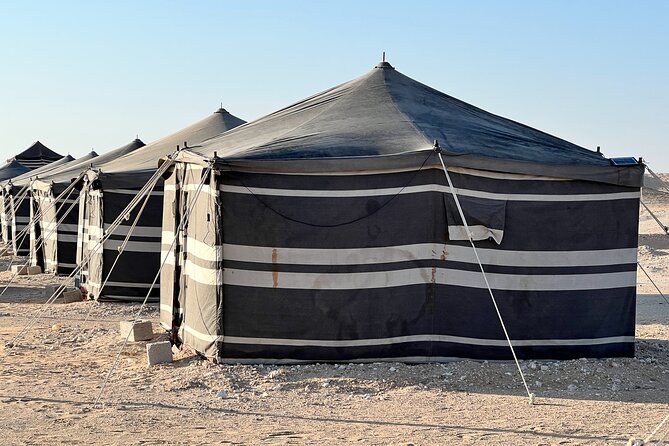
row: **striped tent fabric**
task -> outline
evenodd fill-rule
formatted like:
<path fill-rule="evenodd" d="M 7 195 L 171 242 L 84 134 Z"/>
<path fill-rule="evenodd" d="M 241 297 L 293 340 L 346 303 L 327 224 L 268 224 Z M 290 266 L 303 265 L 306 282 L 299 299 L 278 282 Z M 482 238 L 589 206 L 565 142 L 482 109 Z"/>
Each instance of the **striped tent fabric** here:
<path fill-rule="evenodd" d="M 32 220 L 35 210 L 34 206 L 31 202 L 30 188 L 35 179 L 59 168 L 74 160 L 73 156 L 67 155 L 51 163 L 25 173 L 11 179 L 4 188 L 7 200 L 12 203 L 9 204 L 8 224 L 11 228 L 8 241 L 12 244 L 15 254 L 24 256 L 29 255 L 35 248 L 35 241 L 40 232 L 39 228 L 31 227 L 24 231 L 24 230 Z M 32 257 L 32 263 L 37 265 L 37 257 Z"/>
<path fill-rule="evenodd" d="M 140 203 L 129 215 L 125 215 L 118 229 L 109 236 L 100 249 L 95 249 L 113 223 L 156 171 L 159 159 L 175 151 L 178 146 L 195 145 L 245 123 L 240 119 L 221 108 L 211 115 L 173 134 L 155 141 L 132 153 L 100 165 L 88 172 L 86 185 L 81 193 L 79 225 L 81 229 L 78 258 L 86 261 L 81 278 L 89 293 L 89 297 L 103 300 L 142 301 L 148 295 L 150 301 L 159 301 L 159 281 L 153 284 L 160 267 L 161 226 L 163 205 L 163 182 L 161 177 L 146 199 L 142 199 Z M 119 249 L 127 237 L 128 241 L 120 256 Z M 137 220 L 141 206 L 145 207 Z"/>
<path fill-rule="evenodd" d="M 31 247 L 30 255 L 33 263 L 41 267 L 44 272 L 58 273 L 57 253 L 59 245 L 67 239 L 68 235 L 63 236 L 63 232 L 72 234 L 67 242 L 76 245 L 77 224 L 78 214 L 77 209 L 78 199 L 75 188 L 59 200 L 55 198 L 69 185 L 69 181 L 62 188 L 53 181 L 62 172 L 67 172 L 75 166 L 84 166 L 99 156 L 94 150 L 87 154 L 79 158 L 65 163 L 45 174 L 38 176 L 31 184 L 31 191 L 30 198 L 34 216 L 33 221 L 34 228 L 32 232 Z M 68 273 L 75 267 L 73 258 L 68 262 L 69 266 L 68 271 L 59 271 Z M 57 223 L 62 219 L 61 225 Z M 71 253 L 74 255 L 74 248 Z"/>
<path fill-rule="evenodd" d="M 10 240 L 11 226 L 11 220 L 9 215 L 10 211 L 8 197 L 5 193 L 4 188 L 0 188 L 0 193 L 2 201 L 2 206 L 0 209 L 0 220 L 1 230 L 0 235 L 5 243 Z M 15 160 L 12 160 L 0 168 L 0 182 L 5 181 L 30 171 L 31 170 Z"/>
<path fill-rule="evenodd" d="M 442 361 L 454 358 L 508 359 L 512 356 L 437 153 L 442 155 L 487 277 L 516 351 L 521 358 L 561 358 L 634 356 L 637 226 L 643 165 L 617 167 L 601 155 L 523 125 L 489 113 L 420 84 L 383 63 L 364 76 L 314 96 L 180 153 L 165 182 L 162 250 L 166 265 L 161 278 L 161 323 L 175 339 L 222 363 L 290 363 L 306 361 Z"/>
<path fill-rule="evenodd" d="M 146 145 L 138 137 L 129 143 L 100 155 L 94 152 L 41 177 L 33 183 L 33 199 L 41 211 L 41 218 L 40 223 L 49 237 L 45 240 L 43 252 L 45 271 L 53 272 L 57 274 L 68 275 L 77 267 L 77 253 L 79 237 L 80 193 L 84 180 L 83 175 L 88 169 L 123 156 Z M 75 186 L 53 207 L 53 212 L 49 211 L 54 200 L 70 186 L 72 182 L 76 182 Z"/>
<path fill-rule="evenodd" d="M 31 233 L 23 231 L 28 227 L 31 216 L 31 208 L 29 199 L 18 200 L 14 200 L 12 195 L 8 196 L 11 231 L 9 237 L 15 255 L 22 256 L 27 256 L 30 252 L 30 245 Z"/>
<path fill-rule="evenodd" d="M 150 301 L 157 301 L 159 296 L 159 285 L 151 285 L 158 270 L 160 253 L 160 221 L 162 214 L 162 182 L 151 191 L 147 200 L 143 199 L 138 207 L 123 219 L 122 223 L 103 244 L 101 250 L 97 246 L 108 228 L 122 213 L 128 204 L 139 192 L 138 187 L 113 187 L 89 190 L 85 198 L 86 226 L 86 238 L 83 242 L 84 257 L 89 259 L 86 274 L 82 274 L 82 282 L 92 297 L 99 300 L 140 301 L 148 294 Z M 131 235 L 121 255 L 119 249 L 130 231 Z M 101 180 L 98 184 L 106 184 L 105 176 L 98 173 L 96 180 Z M 133 225 L 142 205 L 144 208 L 137 223 Z M 151 175 L 148 171 L 143 181 L 148 180 Z"/>

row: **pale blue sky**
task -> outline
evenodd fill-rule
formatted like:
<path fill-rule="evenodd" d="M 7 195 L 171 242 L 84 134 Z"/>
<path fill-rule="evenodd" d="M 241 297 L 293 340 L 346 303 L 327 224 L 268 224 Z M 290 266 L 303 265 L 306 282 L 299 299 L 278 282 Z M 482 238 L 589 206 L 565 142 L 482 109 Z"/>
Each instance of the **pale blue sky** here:
<path fill-rule="evenodd" d="M 644 156 L 657 171 L 669 170 L 669 1 L 362 1 L 84 1 L 0 1 L 0 158 L 5 160 L 38 139 L 57 152 L 81 156 L 92 148 L 101 153 L 125 144 L 138 134 L 146 143 L 173 132 L 213 112 L 222 103 L 232 113 L 249 121 L 370 70 L 385 50 L 389 61 L 401 72 L 464 101 L 592 149 L 600 145 L 606 156 Z"/>

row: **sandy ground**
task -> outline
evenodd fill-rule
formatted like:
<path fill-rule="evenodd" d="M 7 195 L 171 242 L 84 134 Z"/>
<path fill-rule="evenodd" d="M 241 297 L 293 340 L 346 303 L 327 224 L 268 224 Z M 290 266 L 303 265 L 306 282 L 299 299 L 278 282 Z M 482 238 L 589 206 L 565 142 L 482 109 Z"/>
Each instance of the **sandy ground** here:
<path fill-rule="evenodd" d="M 419 365 L 391 364 L 320 364 L 297 366 L 218 366 L 184 353 L 174 363 L 147 368 L 144 342 L 129 344 L 119 357 L 118 365 L 101 399 L 104 405 L 93 407 L 104 379 L 123 345 L 118 332 L 119 320 L 131 318 L 138 311 L 139 305 L 82 302 L 44 307 L 43 285 L 55 281 L 50 275 L 21 276 L 0 299 L 0 342 L 10 342 L 40 310 L 44 310 L 33 329 L 26 331 L 20 344 L 10 349 L 0 346 L 0 433 L 3 445 L 26 444 L 374 444 L 586 445 L 625 444 L 630 437 L 644 438 L 669 412 L 669 306 L 639 271 L 637 318 L 637 357 L 630 359 L 521 362 L 532 391 L 537 394 L 537 404 L 530 406 L 513 363 L 464 361 L 455 363 Z M 662 290 L 669 292 L 669 240 L 646 211 L 641 212 L 639 260 Z M 669 222 L 669 195 L 646 194 L 643 199 L 664 222 Z M 153 321 L 157 340 L 162 337 L 155 305 L 143 315 Z M 0 271 L 0 283 L 7 283 L 12 274 Z M 4 270 L 11 258 L 2 257 L 0 270 Z"/>

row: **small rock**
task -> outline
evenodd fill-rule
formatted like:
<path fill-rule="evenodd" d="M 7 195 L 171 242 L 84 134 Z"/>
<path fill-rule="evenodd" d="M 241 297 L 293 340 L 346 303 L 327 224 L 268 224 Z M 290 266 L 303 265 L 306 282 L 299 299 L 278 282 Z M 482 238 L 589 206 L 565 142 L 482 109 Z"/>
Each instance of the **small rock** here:
<path fill-rule="evenodd" d="M 52 331 L 55 332 L 60 332 L 62 329 L 62 324 L 54 324 L 51 328 Z"/>
<path fill-rule="evenodd" d="M 540 381 L 535 381 L 535 385 L 537 388 L 541 388 L 542 386 L 542 382 Z"/>
<path fill-rule="evenodd" d="M 219 390 L 221 391 L 217 392 L 216 397 L 221 398 L 219 399 L 224 399 L 228 398 L 228 393 L 224 390 Z"/>
<path fill-rule="evenodd" d="M 540 368 L 541 371 L 547 371 L 549 369 L 548 366 L 542 365 Z"/>
<path fill-rule="evenodd" d="M 573 384 L 570 384 L 567 388 L 568 391 L 571 392 L 575 392 L 577 390 L 577 386 Z"/>
<path fill-rule="evenodd" d="M 390 367 L 389 370 L 391 372 L 395 372 L 397 369 L 394 367 Z"/>

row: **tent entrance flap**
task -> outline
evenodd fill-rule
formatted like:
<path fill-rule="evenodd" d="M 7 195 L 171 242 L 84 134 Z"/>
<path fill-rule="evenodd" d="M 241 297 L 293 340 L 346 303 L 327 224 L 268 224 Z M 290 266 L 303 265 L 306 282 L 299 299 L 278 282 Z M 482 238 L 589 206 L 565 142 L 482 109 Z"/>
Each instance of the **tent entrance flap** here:
<path fill-rule="evenodd" d="M 492 239 L 498 245 L 502 243 L 504 232 L 507 202 L 503 200 L 492 200 L 474 197 L 465 197 L 459 196 L 460 206 L 468 223 L 463 222 L 453 197 L 444 193 L 444 199 L 447 212 L 448 228 L 449 240 L 467 241 L 471 235 L 472 240 L 477 241 Z M 467 234 L 467 225 L 469 230 L 470 234 Z"/>

